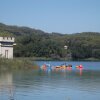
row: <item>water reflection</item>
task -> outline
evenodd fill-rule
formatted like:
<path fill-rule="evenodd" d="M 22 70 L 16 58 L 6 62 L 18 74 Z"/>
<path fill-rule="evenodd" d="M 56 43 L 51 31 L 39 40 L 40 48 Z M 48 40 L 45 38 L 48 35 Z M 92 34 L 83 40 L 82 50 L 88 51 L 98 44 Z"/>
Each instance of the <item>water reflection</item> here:
<path fill-rule="evenodd" d="M 83 70 L 82 68 L 78 68 L 77 70 L 79 75 L 82 76 Z"/>
<path fill-rule="evenodd" d="M 10 100 L 14 100 L 14 93 L 13 92 L 14 88 L 13 81 L 13 77 L 11 73 L 9 72 L 0 72 L 0 93 L 3 95 L 1 96 L 2 100 L 4 99 L 2 98 L 7 98 L 5 99 L 9 98 Z M 6 97 L 5 95 L 6 93 Z M 8 94 L 8 98 L 7 96 Z"/>
<path fill-rule="evenodd" d="M 1 70 L 0 75 L 0 100 L 9 100 L 13 99 L 18 100 L 52 100 L 50 99 L 55 100 L 84 100 L 83 96 L 84 98 L 85 96 L 85 100 L 95 100 L 93 99 L 99 100 L 100 98 L 100 70 L 97 71 L 93 70 L 80 69 L 64 70 L 42 70 L 38 69 L 40 70 L 26 70 L 10 71 L 12 72 L 7 71 L 3 72 Z"/>

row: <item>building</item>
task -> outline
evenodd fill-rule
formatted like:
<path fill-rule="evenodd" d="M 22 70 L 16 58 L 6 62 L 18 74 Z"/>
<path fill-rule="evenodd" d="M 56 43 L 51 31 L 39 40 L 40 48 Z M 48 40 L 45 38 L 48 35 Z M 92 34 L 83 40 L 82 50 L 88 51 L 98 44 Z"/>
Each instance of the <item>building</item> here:
<path fill-rule="evenodd" d="M 13 46 L 17 44 L 14 43 L 15 38 L 13 37 L 0 37 L 0 56 L 6 58 L 13 58 Z"/>

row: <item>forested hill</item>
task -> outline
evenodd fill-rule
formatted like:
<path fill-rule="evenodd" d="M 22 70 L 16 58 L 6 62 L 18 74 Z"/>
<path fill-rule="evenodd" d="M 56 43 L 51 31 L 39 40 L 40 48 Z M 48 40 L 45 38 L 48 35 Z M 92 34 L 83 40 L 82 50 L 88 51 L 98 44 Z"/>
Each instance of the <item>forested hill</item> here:
<path fill-rule="evenodd" d="M 93 58 L 100 59 L 100 33 L 96 32 L 86 32 L 80 33 L 68 34 L 54 33 L 56 32 L 51 33 L 47 33 L 43 31 L 27 27 L 12 26 L 3 24 L 4 23 L 0 23 L 0 36 L 14 36 L 16 38 L 16 42 L 17 44 L 14 48 L 14 56 L 17 57 L 45 57 L 55 59 L 65 58 L 77 60 L 78 59 L 84 59 Z M 69 47 L 66 50 L 64 47 L 65 45 Z"/>

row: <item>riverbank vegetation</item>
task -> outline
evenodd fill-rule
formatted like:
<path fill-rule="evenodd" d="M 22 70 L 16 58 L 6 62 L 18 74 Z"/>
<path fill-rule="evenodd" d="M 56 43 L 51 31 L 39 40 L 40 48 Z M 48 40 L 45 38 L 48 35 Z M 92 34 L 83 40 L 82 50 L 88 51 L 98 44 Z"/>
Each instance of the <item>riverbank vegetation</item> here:
<path fill-rule="evenodd" d="M 18 58 L 10 59 L 0 58 L 0 71 L 2 69 L 3 70 L 12 69 L 10 70 L 17 69 L 21 69 L 19 70 L 24 69 L 37 69 L 38 66 L 37 66 L 35 62 L 27 58 L 28 59 L 24 58 Z"/>
<path fill-rule="evenodd" d="M 55 32 L 51 33 L 43 32 L 43 31 L 26 27 L 11 26 L 7 25 L 1 23 L 0 26 L 0 36 L 13 36 L 15 37 L 15 41 L 17 45 L 15 46 L 14 47 L 14 57 L 31 57 L 39 59 L 42 58 L 50 60 L 70 60 L 100 60 L 100 33 L 96 32 L 87 32 L 79 33 L 69 34 L 53 33 Z M 64 47 L 65 45 L 69 47 L 66 50 Z"/>

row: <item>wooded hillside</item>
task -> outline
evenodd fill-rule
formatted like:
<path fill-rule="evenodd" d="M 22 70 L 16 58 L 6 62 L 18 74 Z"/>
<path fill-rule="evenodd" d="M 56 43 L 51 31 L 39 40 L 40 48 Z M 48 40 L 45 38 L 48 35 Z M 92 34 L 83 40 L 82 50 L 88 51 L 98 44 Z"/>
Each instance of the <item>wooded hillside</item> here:
<path fill-rule="evenodd" d="M 22 27 L 14 26 L 7 25 L 0 23 L 0 36 L 14 36 L 17 44 L 14 48 L 14 56 L 17 57 L 49 57 L 53 59 L 58 59 L 63 58 L 74 59 L 72 60 L 82 59 L 93 58 L 100 59 L 100 33 L 96 32 L 86 32 L 80 33 L 68 34 L 54 33 L 47 33 L 43 31 L 26 27 Z M 67 46 L 69 47 L 66 49 L 64 49 L 65 44 Z"/>

